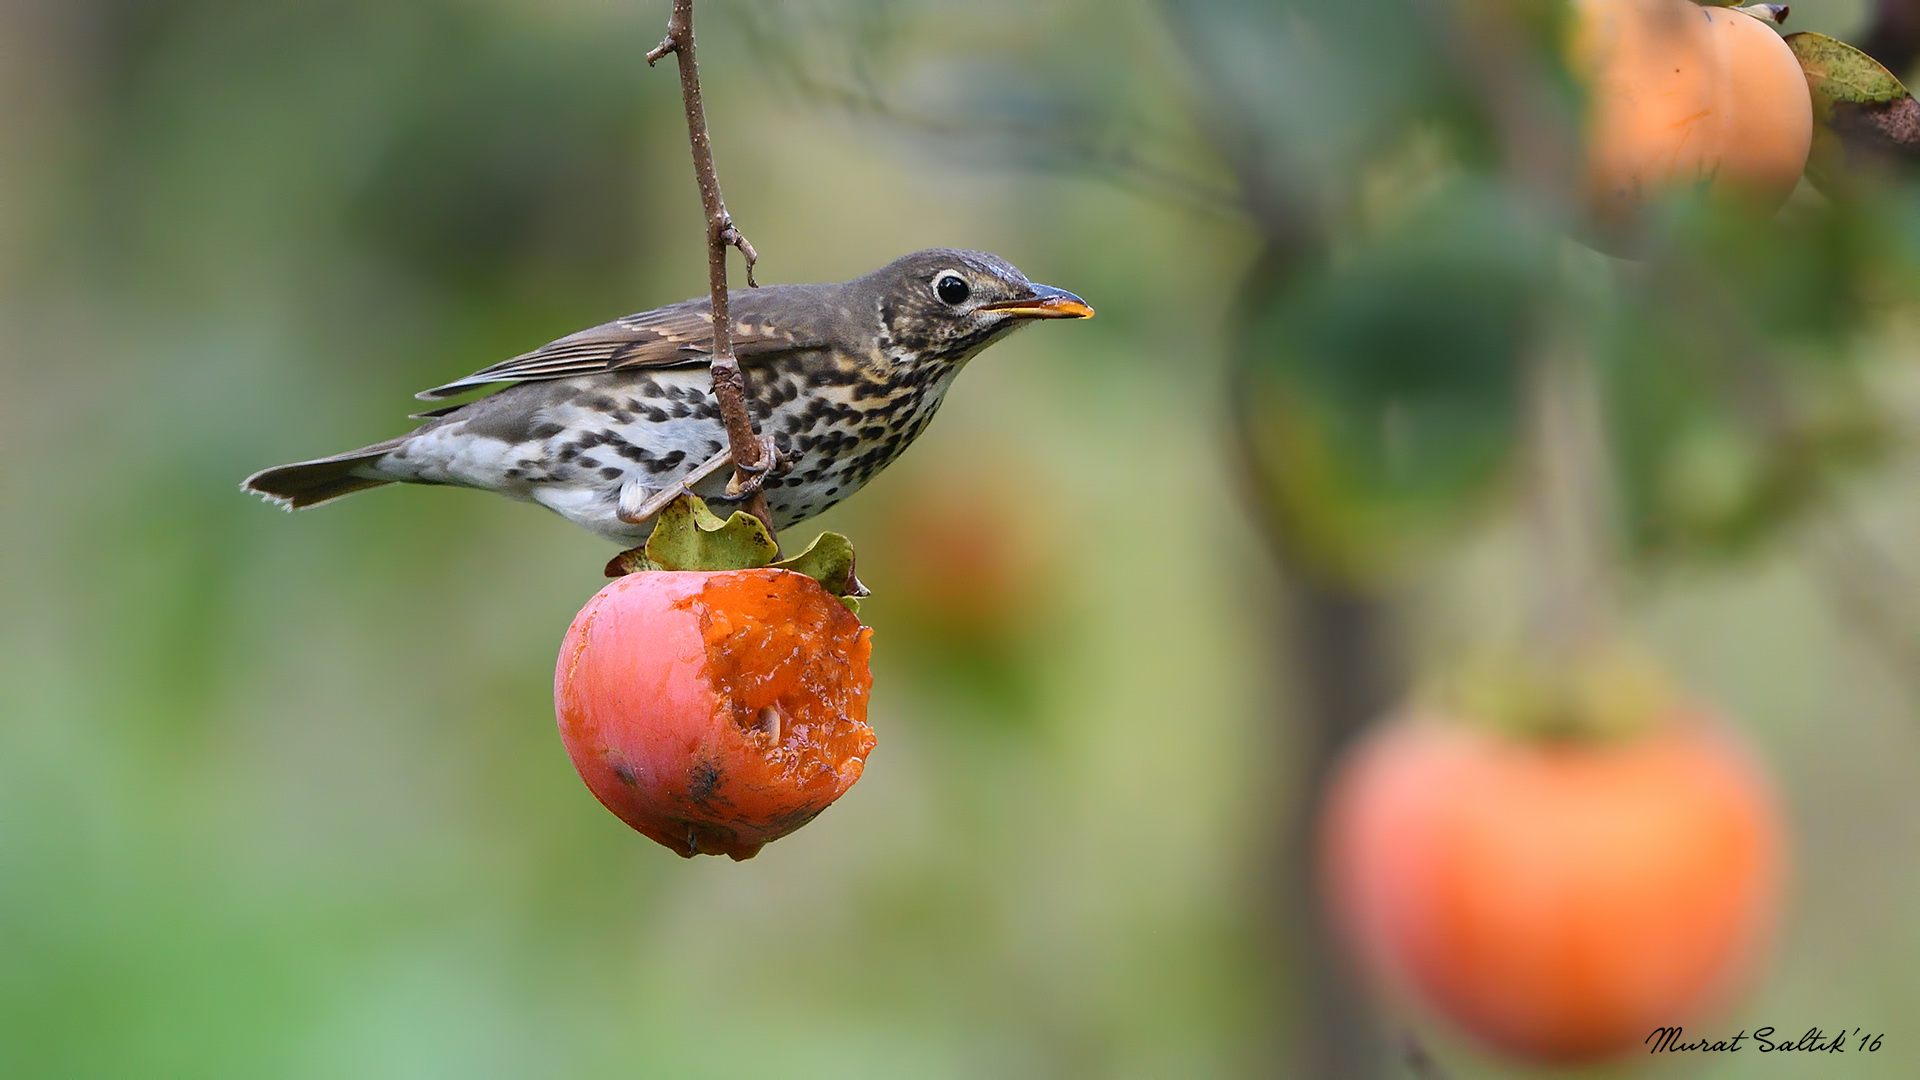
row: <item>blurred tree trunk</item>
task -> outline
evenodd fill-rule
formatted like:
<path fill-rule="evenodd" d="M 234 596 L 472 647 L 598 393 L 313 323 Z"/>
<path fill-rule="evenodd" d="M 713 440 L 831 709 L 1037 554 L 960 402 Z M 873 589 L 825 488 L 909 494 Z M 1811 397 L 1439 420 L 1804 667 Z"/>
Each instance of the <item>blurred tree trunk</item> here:
<path fill-rule="evenodd" d="M 1332 762 L 1352 738 L 1397 699 L 1401 682 L 1388 605 L 1384 597 L 1287 567 L 1285 626 L 1280 628 L 1296 701 L 1289 713 L 1299 724 L 1289 745 L 1298 782 L 1291 803 L 1279 807 L 1279 826 L 1271 831 L 1263 910 L 1274 915 L 1266 957 L 1273 1000 L 1294 1003 L 1292 1025 L 1268 1056 L 1266 1075 L 1289 1080 L 1375 1080 L 1390 1074 L 1382 1028 L 1340 948 L 1317 890 L 1317 811 Z"/>

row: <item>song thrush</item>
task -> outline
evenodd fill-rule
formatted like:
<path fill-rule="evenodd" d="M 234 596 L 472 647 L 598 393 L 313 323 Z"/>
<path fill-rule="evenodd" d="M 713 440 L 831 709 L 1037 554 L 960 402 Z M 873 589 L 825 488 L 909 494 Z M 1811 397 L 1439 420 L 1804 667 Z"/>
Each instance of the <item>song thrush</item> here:
<path fill-rule="evenodd" d="M 710 388 L 711 304 L 700 298 L 614 320 L 416 395 L 429 401 L 496 384 L 510 384 L 474 401 L 416 415 L 429 421 L 407 435 L 339 455 L 267 469 L 246 479 L 242 487 L 292 510 L 392 482 L 469 486 L 539 503 L 596 534 L 631 548 L 651 532 L 653 496 L 683 483 L 705 498 L 722 498 L 727 478 L 726 436 Z M 924 430 L 961 367 L 985 347 L 1033 319 L 1090 317 L 1093 309 L 1071 293 L 1031 282 L 1006 260 L 980 252 L 934 248 L 908 255 L 864 277 L 841 283 L 774 286 L 729 292 L 730 318 L 757 430 L 777 446 L 783 467 L 763 484 L 776 529 L 813 517 L 858 490 Z"/>

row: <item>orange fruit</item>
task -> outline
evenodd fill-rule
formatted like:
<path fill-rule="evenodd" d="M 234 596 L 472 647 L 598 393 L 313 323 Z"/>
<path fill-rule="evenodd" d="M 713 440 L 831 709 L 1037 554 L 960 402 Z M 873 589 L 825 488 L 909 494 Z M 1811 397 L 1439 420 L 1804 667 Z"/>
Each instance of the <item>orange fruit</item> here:
<path fill-rule="evenodd" d="M 556 671 L 555 696 L 559 730 L 575 768 L 597 798 L 628 825 L 684 856 L 723 853 L 740 860 L 805 824 L 857 782 L 876 739 L 868 724 L 870 629 L 810 576 L 767 568 L 714 573 L 653 571 L 626 575 L 607 585 L 582 608 L 564 637 Z"/>
<path fill-rule="evenodd" d="M 1588 90 L 1587 191 L 1590 208 L 1602 229 L 1630 223 L 1643 204 L 1674 188 L 1704 183 L 1713 197 L 1739 200 L 1769 215 L 1792 193 L 1806 165 L 1814 128 L 1811 97 L 1799 62 L 1777 32 L 1754 17 L 1726 8 L 1700 7 L 1686 0 L 1575 0 L 1570 64 Z"/>
<path fill-rule="evenodd" d="M 1425 1004 L 1482 1043 L 1509 1056 L 1538 1062 L 1579 1063 L 1636 1050 L 1655 1028 L 1695 1021 L 1750 974 L 1774 921 L 1781 884 L 1784 840 L 1772 793 L 1754 758 L 1725 726 L 1690 714 L 1624 740 L 1526 740 L 1430 718 L 1402 719 L 1382 726 L 1353 749 L 1335 771 L 1322 823 L 1325 892 L 1364 969 L 1388 990 Z"/>

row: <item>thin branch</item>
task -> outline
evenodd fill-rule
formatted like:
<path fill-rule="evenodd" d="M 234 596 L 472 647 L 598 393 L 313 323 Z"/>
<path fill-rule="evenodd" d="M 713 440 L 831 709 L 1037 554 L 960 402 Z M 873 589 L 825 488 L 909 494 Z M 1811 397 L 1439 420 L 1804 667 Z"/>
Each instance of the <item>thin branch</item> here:
<path fill-rule="evenodd" d="M 761 485 L 778 463 L 776 450 L 756 433 L 746 401 L 746 383 L 733 349 L 732 324 L 728 309 L 727 248 L 737 247 L 745 259 L 749 286 L 757 286 L 752 273 L 758 253 L 734 224 L 726 209 L 716 175 L 704 112 L 695 51 L 692 0 L 674 0 L 665 39 L 645 56 L 650 66 L 669 53 L 677 58 L 693 160 L 706 218 L 713 335 L 711 370 L 712 389 L 726 429 L 735 470 L 727 490 L 731 497 L 747 496 L 746 509 L 773 533 L 773 525 Z"/>

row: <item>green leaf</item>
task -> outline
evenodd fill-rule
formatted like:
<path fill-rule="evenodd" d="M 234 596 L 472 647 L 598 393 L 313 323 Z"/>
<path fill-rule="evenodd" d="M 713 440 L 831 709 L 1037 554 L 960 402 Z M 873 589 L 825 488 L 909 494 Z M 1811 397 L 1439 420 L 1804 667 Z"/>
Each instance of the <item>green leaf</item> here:
<path fill-rule="evenodd" d="M 1246 288 L 1235 346 L 1233 406 L 1242 449 L 1270 529 L 1293 563 L 1329 578 L 1366 584 L 1414 563 L 1430 544 L 1473 513 L 1481 495 L 1498 482 L 1513 442 L 1520 362 L 1535 332 L 1532 313 L 1553 273 L 1547 233 L 1496 185 L 1462 181 L 1427 197 L 1380 233 L 1351 244 L 1341 262 L 1310 278 L 1255 277 Z"/>
<path fill-rule="evenodd" d="M 844 597 L 855 591 L 856 581 L 854 576 L 855 554 L 849 539 L 838 533 L 826 532 L 821 534 L 801 554 L 770 564 L 777 568 L 797 572 L 813 578 L 836 596 Z"/>
<path fill-rule="evenodd" d="M 778 553 L 777 545 L 757 518 L 739 510 L 723 521 L 711 512 L 701 498 L 684 494 L 664 507 L 644 548 L 651 569 L 694 571 L 720 571 L 759 568 L 768 565 Z"/>
<path fill-rule="evenodd" d="M 1784 37 L 1805 72 L 1818 116 L 1825 118 L 1835 103 L 1882 104 L 1911 96 L 1900 80 L 1866 53 L 1826 35 L 1809 32 L 1798 32 Z"/>

